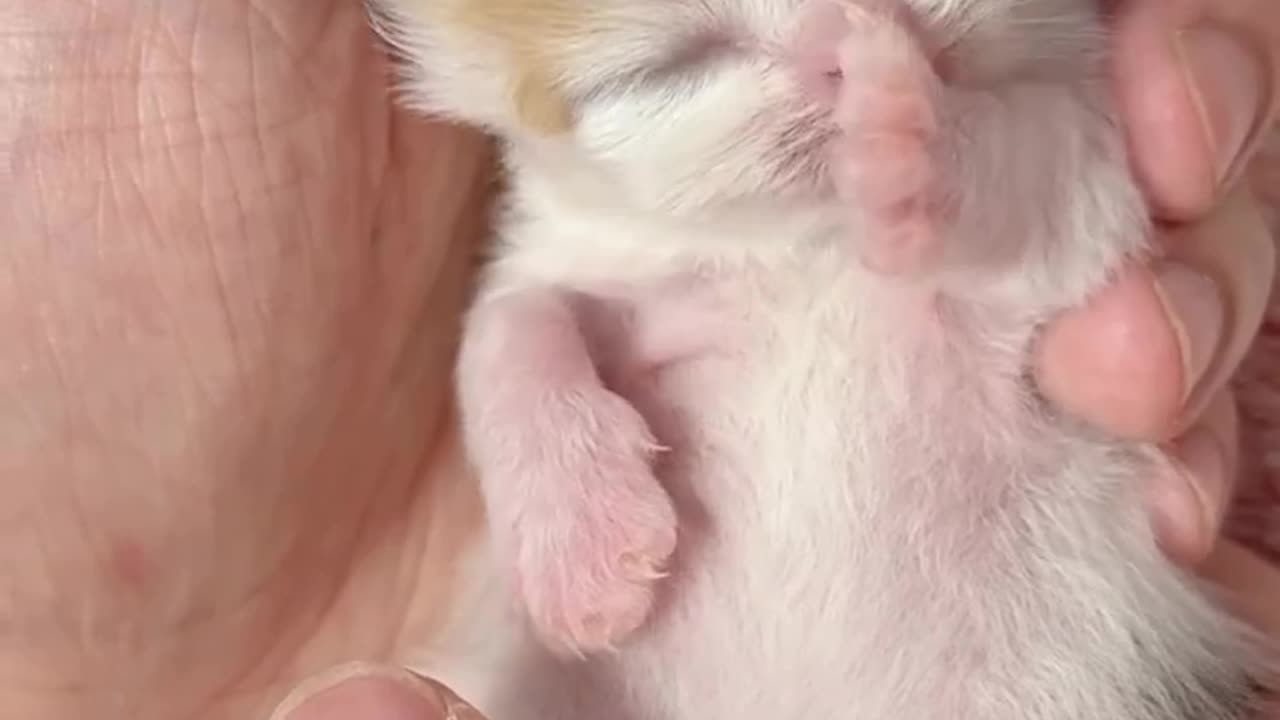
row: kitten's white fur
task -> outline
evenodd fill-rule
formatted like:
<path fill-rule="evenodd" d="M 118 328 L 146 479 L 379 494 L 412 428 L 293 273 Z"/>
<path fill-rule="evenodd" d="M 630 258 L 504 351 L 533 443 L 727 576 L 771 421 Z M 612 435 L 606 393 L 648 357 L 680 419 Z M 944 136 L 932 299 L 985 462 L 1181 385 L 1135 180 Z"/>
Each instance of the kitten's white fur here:
<path fill-rule="evenodd" d="M 496 546 L 477 549 L 468 596 L 450 633 L 421 668 L 453 685 L 495 720 L 718 720 L 764 718 L 879 720 L 1238 720 L 1251 700 L 1252 662 L 1241 631 L 1162 556 L 1149 531 L 1140 482 L 1163 462 L 1157 449 L 1113 442 L 1050 412 L 1030 391 L 1024 375 L 1035 330 L 1048 315 L 1085 298 L 1125 256 L 1141 251 L 1145 217 L 1104 92 L 1102 22 L 1083 0 L 914 0 L 906 4 L 952 46 L 955 124 L 966 138 L 964 159 L 947 179 L 956 219 L 941 270 L 893 280 L 866 272 L 852 257 L 849 224 L 824 183 L 820 110 L 804 100 L 791 73 L 746 51 L 678 77 L 618 84 L 637 68 L 661 66 L 676 29 L 725 28 L 783 45 L 805 3 L 798 0 L 628 0 L 623 21 L 586 29 L 557 71 L 577 113 L 573 132 L 552 138 L 523 128 L 509 107 L 513 62 L 499 38 L 443 21 L 430 0 L 377 0 L 375 17 L 406 59 L 408 99 L 424 109 L 479 125 L 504 139 L 511 186 L 460 361 L 461 411 L 495 527 Z M 580 509 L 626 526 L 660 526 L 667 493 L 680 517 L 678 549 L 649 620 L 614 653 L 564 660 L 533 640 L 520 613 L 524 601 L 572 604 L 575 565 L 601 561 L 589 526 L 575 546 L 558 537 Z M 581 343 L 608 390 L 588 388 L 563 339 Z M 655 493 L 631 460 L 646 459 L 653 440 L 669 449 L 652 459 L 665 492 Z M 514 604 L 504 583 L 509 565 L 545 572 L 520 582 Z M 628 477 L 594 476 L 591 460 Z"/>

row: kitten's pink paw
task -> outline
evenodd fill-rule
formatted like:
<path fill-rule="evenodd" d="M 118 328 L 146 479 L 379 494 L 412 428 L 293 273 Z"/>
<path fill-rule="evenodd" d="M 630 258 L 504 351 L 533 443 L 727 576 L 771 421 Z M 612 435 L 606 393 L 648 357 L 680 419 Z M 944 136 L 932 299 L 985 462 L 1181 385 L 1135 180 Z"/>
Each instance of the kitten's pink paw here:
<path fill-rule="evenodd" d="M 934 210 L 936 170 L 934 142 L 938 132 L 937 102 L 941 81 L 928 57 L 906 26 L 889 18 L 855 18 L 853 33 L 840 49 L 840 65 L 844 75 L 834 114 L 844 133 L 836 143 L 831 168 L 839 196 L 851 204 L 866 235 L 863 250 L 865 259 L 872 268 L 884 272 L 904 273 L 919 269 L 933 259 L 940 247 Z"/>
<path fill-rule="evenodd" d="M 653 604 L 653 584 L 660 578 L 676 546 L 677 520 L 672 501 L 653 473 L 651 463 L 657 447 L 644 419 L 623 399 L 603 389 L 567 405 L 567 414 L 545 424 L 556 433 L 547 437 L 539 455 L 519 471 L 534 485 L 558 490 L 526 505 L 515 520 L 516 578 L 534 629 L 551 648 L 576 655 L 614 648 L 645 621 Z"/>

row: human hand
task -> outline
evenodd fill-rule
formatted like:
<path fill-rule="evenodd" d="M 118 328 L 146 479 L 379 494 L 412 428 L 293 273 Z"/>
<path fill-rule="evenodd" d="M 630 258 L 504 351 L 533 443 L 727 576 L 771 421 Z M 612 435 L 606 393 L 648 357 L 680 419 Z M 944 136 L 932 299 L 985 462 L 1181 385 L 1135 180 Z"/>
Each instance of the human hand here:
<path fill-rule="evenodd" d="M 266 717 L 300 680 L 350 659 L 404 665 L 414 645 L 432 637 L 446 608 L 458 547 L 482 526 L 478 501 L 460 469 L 447 411 L 454 336 L 469 270 L 470 239 L 480 232 L 486 147 L 480 139 L 393 111 L 382 60 L 355 0 L 14 0 L 0 4 L 0 338 L 0 715 L 28 720 L 223 720 Z M 393 717 L 394 701 L 374 693 L 368 718 Z"/>
<path fill-rule="evenodd" d="M 341 667 L 307 682 L 281 704 L 270 720 L 483 720 L 478 712 L 450 690 L 436 682 L 399 669 L 375 665 L 356 664 Z"/>
<path fill-rule="evenodd" d="M 1044 393 L 1066 410 L 1121 436 L 1166 442 L 1186 472 L 1156 479 L 1151 493 L 1159 535 L 1171 555 L 1240 591 L 1253 620 L 1280 634 L 1280 572 L 1236 546 L 1217 540 L 1240 475 L 1248 469 L 1246 481 L 1256 485 L 1263 479 L 1257 456 L 1240 457 L 1236 407 L 1227 385 L 1256 338 L 1275 275 L 1275 243 L 1255 196 L 1269 191 L 1272 208 L 1280 207 L 1280 186 L 1248 184 L 1246 169 L 1273 175 L 1280 167 L 1280 158 L 1258 165 L 1257 152 L 1275 121 L 1277 79 L 1280 75 L 1280 6 L 1272 0 L 1119 0 L 1116 76 L 1135 166 L 1161 223 L 1160 238 L 1166 256 L 1152 267 L 1133 267 L 1085 309 L 1065 315 L 1046 332 L 1040 351 L 1039 377 Z M 1251 413 L 1242 430 L 1256 433 L 1266 421 L 1280 428 L 1280 406 Z M 1260 344 L 1255 352 L 1276 351 Z"/>

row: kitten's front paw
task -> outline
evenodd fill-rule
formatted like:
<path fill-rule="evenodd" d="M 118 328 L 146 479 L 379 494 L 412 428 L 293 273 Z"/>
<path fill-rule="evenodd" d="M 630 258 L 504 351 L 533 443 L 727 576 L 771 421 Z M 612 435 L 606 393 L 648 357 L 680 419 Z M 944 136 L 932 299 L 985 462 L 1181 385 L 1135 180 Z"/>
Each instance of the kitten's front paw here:
<path fill-rule="evenodd" d="M 526 481 L 556 491 L 525 505 L 514 521 L 516 579 L 535 632 L 554 650 L 577 654 L 613 649 L 645 621 L 653 603 L 653 583 L 662 576 L 676 545 L 677 520 L 672 501 L 653 473 L 650 462 L 658 448 L 642 416 L 623 399 L 603 389 L 569 404 L 570 411 L 551 426 L 556 429 L 529 465 L 521 469 Z"/>
<path fill-rule="evenodd" d="M 936 161 L 933 144 L 938 133 L 937 101 L 942 83 L 918 41 L 904 24 L 888 18 L 854 18 L 852 32 L 839 51 L 843 77 L 834 116 L 844 133 L 835 145 L 831 168 L 838 194 L 856 211 L 864 258 L 873 269 L 893 274 L 919 270 L 938 254 L 940 242 L 935 223 L 935 194 Z"/>

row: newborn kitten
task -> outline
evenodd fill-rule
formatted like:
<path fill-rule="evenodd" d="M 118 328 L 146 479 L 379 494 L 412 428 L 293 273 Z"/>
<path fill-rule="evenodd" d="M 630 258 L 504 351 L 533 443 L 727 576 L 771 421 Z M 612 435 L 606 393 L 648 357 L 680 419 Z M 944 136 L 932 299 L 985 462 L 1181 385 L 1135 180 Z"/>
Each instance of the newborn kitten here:
<path fill-rule="evenodd" d="M 420 108 L 480 126 L 503 140 L 510 179 L 497 242 L 466 326 L 457 379 L 466 447 L 480 477 L 492 531 L 492 554 L 476 558 L 473 590 L 431 670 L 496 720 L 828 720 L 1232 720 L 1250 715 L 1261 670 L 1246 635 L 1156 548 L 1145 511 L 1143 479 L 1165 470 L 1157 449 L 1112 441 L 1054 414 L 1033 392 L 1025 374 L 1036 329 L 1049 315 L 1085 299 L 1124 258 L 1143 251 L 1146 217 L 1106 95 L 1103 22 L 1096 2 L 1071 0 L 377 0 L 374 17 L 405 60 L 410 99 Z"/>

